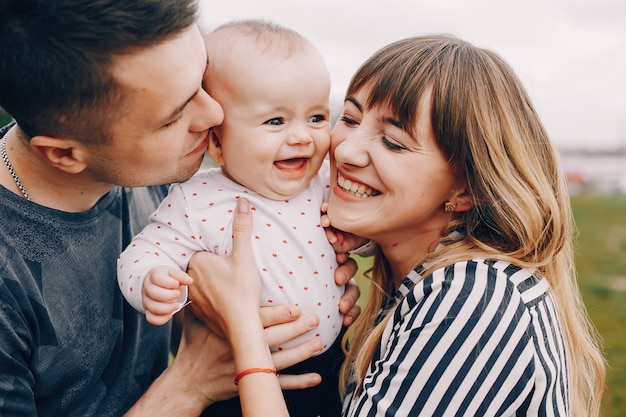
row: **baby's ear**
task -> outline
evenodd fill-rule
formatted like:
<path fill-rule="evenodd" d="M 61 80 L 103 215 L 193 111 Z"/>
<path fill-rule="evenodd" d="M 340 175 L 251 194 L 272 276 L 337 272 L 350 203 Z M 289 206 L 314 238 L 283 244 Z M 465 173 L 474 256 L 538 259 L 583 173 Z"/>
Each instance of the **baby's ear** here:
<path fill-rule="evenodd" d="M 216 129 L 212 129 L 209 134 L 209 143 L 207 152 L 213 161 L 220 166 L 223 166 L 225 163 L 225 159 L 223 155 L 223 151 L 221 146 L 221 142 L 215 130 Z"/>

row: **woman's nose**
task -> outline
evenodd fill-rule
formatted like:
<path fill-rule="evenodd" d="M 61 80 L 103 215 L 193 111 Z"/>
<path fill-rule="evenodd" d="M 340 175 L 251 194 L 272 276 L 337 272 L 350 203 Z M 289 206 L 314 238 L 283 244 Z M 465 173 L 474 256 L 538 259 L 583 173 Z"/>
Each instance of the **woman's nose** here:
<path fill-rule="evenodd" d="M 368 142 L 358 129 L 353 131 L 348 135 L 343 138 L 337 138 L 333 134 L 333 146 L 334 158 L 338 164 L 361 166 L 365 166 L 369 163 Z"/>

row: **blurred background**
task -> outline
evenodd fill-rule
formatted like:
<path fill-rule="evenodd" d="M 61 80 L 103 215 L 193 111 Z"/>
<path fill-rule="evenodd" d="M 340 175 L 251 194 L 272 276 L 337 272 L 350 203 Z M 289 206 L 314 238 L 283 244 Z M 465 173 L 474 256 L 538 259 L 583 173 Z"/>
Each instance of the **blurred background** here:
<path fill-rule="evenodd" d="M 344 93 L 350 78 L 359 65 L 377 49 L 400 38 L 427 33 L 449 33 L 497 52 L 509 62 L 525 85 L 550 135 L 560 151 L 576 192 L 584 188 L 595 188 L 602 192 L 626 192 L 626 126 L 626 2 L 622 0 L 527 0 L 523 1 L 497 0 L 385 0 L 319 0 L 310 3 L 282 0 L 231 0 L 227 1 L 200 0 L 202 15 L 200 23 L 204 32 L 230 20 L 245 18 L 265 18 L 295 29 L 315 43 L 325 57 L 333 82 L 331 101 L 335 116 L 341 110 Z"/>
<path fill-rule="evenodd" d="M 626 417 L 626 96 L 626 0 L 530 0 L 520 1 L 498 0 L 318 0 L 314 2 L 279 0 L 200 0 L 202 9 L 201 28 L 204 32 L 233 19 L 264 18 L 297 30 L 317 45 L 327 62 L 333 82 L 331 101 L 334 118 L 341 111 L 344 93 L 351 75 L 363 61 L 379 48 L 400 38 L 427 33 L 449 33 L 495 51 L 505 58 L 521 78 L 562 158 L 569 179 L 574 212 L 579 231 L 576 244 L 579 281 L 585 302 L 595 324 L 604 338 L 606 354 L 609 362 L 608 385 L 603 401 L 605 417 Z M 367 278 L 359 277 L 360 286 L 365 294 L 368 287 Z M 369 267 L 368 260 L 359 259 L 362 271 Z"/>

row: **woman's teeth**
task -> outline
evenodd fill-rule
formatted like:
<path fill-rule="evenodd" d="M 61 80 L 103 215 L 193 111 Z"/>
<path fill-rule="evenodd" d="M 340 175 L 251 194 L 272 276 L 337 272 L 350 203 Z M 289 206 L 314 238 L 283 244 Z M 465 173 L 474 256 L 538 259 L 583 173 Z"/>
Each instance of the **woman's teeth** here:
<path fill-rule="evenodd" d="M 346 179 L 340 175 L 338 175 L 338 184 L 342 189 L 355 195 L 363 198 L 367 198 L 371 196 L 377 195 L 379 193 L 362 184 Z"/>

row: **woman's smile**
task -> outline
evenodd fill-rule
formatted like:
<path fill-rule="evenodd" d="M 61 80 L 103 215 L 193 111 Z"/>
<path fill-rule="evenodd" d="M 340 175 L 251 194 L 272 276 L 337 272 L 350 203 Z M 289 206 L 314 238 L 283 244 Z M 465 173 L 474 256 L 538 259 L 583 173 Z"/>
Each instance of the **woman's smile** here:
<path fill-rule="evenodd" d="M 352 179 L 348 179 L 343 177 L 339 172 L 338 174 L 337 183 L 339 187 L 345 191 L 362 198 L 366 198 L 380 194 L 378 191 L 374 190 L 366 185 L 360 183 Z"/>

